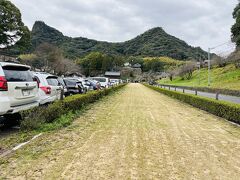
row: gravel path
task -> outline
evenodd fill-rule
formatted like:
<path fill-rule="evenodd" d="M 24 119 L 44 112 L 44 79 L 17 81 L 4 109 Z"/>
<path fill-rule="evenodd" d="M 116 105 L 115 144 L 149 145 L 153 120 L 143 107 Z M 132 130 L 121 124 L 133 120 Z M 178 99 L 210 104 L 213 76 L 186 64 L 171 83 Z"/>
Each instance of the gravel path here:
<path fill-rule="evenodd" d="M 224 120 L 160 94 L 139 84 L 130 84 L 119 92 L 104 99 L 96 103 L 69 127 L 54 133 L 45 134 L 27 146 L 17 151 L 17 153 L 0 161 L 0 177 L 12 179 L 232 179 L 239 179 L 240 175 L 240 128 Z"/>

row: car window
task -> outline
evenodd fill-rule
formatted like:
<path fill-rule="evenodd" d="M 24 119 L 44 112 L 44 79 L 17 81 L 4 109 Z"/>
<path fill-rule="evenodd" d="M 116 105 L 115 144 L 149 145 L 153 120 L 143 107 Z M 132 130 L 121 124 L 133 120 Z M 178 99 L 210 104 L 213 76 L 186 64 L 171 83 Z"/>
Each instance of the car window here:
<path fill-rule="evenodd" d="M 76 81 L 70 80 L 64 80 L 67 86 L 76 86 Z"/>
<path fill-rule="evenodd" d="M 33 82 L 33 77 L 31 73 L 28 68 L 24 67 L 12 66 L 4 66 L 3 69 L 5 76 L 6 80 L 9 82 Z"/>
<path fill-rule="evenodd" d="M 55 78 L 47 78 L 47 81 L 50 86 L 59 86 L 59 83 L 57 79 Z"/>

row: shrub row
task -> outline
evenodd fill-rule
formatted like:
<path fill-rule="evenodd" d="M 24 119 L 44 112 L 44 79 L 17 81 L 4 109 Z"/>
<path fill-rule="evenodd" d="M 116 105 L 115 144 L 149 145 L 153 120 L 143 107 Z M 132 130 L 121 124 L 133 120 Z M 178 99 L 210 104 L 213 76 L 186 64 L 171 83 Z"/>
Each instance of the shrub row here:
<path fill-rule="evenodd" d="M 150 88 L 166 95 L 172 97 L 181 101 L 189 104 L 193 106 L 201 109 L 218 116 L 226 119 L 233 122 L 240 124 L 240 105 L 236 104 L 232 104 L 227 102 L 222 101 L 218 101 L 213 99 L 202 97 L 197 96 L 188 94 L 185 94 L 180 92 L 172 91 L 153 86 L 145 84 L 144 85 Z"/>
<path fill-rule="evenodd" d="M 240 97 L 240 92 L 239 90 L 223 89 L 216 88 L 204 87 L 198 87 L 182 86 L 167 85 L 165 86 L 170 86 L 174 88 L 176 87 L 177 88 L 182 88 L 190 90 L 195 90 L 205 92 L 214 93 L 218 93 L 226 95 L 235 96 L 236 96 Z M 159 84 L 162 85 L 164 86 L 164 84 Z"/>
<path fill-rule="evenodd" d="M 21 112 L 22 119 L 21 124 L 21 129 L 24 130 L 31 130 L 36 129 L 42 124 L 47 123 L 51 123 L 62 116 L 70 112 L 74 112 L 80 110 L 86 105 L 92 103 L 101 98 L 107 95 L 112 92 L 116 91 L 126 85 L 122 84 L 117 86 L 110 88 L 98 91 L 93 91 L 86 94 L 81 94 L 67 97 L 63 100 L 54 102 L 54 103 L 47 106 L 42 106 L 38 107 L 25 111 Z"/>

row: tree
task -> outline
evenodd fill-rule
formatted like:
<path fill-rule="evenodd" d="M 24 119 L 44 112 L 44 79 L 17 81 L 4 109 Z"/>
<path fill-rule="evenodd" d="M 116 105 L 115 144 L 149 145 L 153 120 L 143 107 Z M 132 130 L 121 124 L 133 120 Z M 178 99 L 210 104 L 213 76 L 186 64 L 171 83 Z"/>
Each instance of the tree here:
<path fill-rule="evenodd" d="M 187 62 L 187 63 L 180 67 L 179 70 L 178 75 L 183 79 L 185 79 L 190 80 L 192 77 L 193 73 L 195 69 L 195 62 Z"/>
<path fill-rule="evenodd" d="M 211 64 L 216 65 L 219 67 L 225 67 L 227 64 L 227 59 L 228 58 L 219 56 L 215 56 L 212 58 L 212 62 L 214 62 Z"/>
<path fill-rule="evenodd" d="M 50 72 L 55 74 L 60 75 L 79 72 L 81 71 L 80 67 L 72 60 L 64 58 L 61 49 L 58 48 L 52 45 L 47 43 L 42 43 L 44 44 L 39 45 L 34 53 L 35 54 L 24 54 L 19 56 L 19 59 L 21 63 L 29 65 L 36 69 L 39 69 L 43 71 Z"/>
<path fill-rule="evenodd" d="M 164 71 L 164 66 L 167 64 L 160 59 L 156 58 L 151 58 L 153 59 L 144 59 L 143 70 L 143 71 L 148 72 L 146 71 L 160 72 Z"/>
<path fill-rule="evenodd" d="M 60 49 L 55 46 L 48 43 L 43 43 L 37 47 L 34 53 L 35 56 L 24 56 L 20 56 L 20 59 L 24 59 L 28 60 L 29 57 L 33 62 L 33 67 L 35 67 L 47 72 L 54 72 L 54 73 L 59 71 L 59 68 L 64 58 L 61 49 Z"/>
<path fill-rule="evenodd" d="M 21 63 L 24 64 L 28 65 L 34 68 L 40 69 L 43 65 L 40 60 L 39 62 L 38 60 L 40 59 L 34 54 L 23 54 L 18 57 L 18 58 Z"/>
<path fill-rule="evenodd" d="M 104 54 L 103 54 L 99 52 L 93 52 L 89 54 L 83 58 L 78 60 L 79 61 L 77 61 L 79 65 L 83 68 L 84 74 L 87 76 L 94 76 L 102 72 L 102 63 L 105 58 Z"/>
<path fill-rule="evenodd" d="M 233 63 L 234 64 L 236 68 L 240 68 L 240 48 L 239 47 L 232 53 L 231 53 L 227 59 L 227 61 Z"/>
<path fill-rule="evenodd" d="M 18 8 L 8 0 L 1 0 L 0 3 L 0 48 L 7 48 L 19 42 L 20 48 L 22 48 L 26 45 L 28 46 L 30 42 L 30 33 L 27 27 L 23 23 L 21 18 L 21 14 Z"/>
<path fill-rule="evenodd" d="M 176 70 L 177 72 L 176 67 L 177 66 L 172 66 L 168 68 L 167 71 L 166 71 L 169 77 L 170 81 L 173 81 L 174 76 L 176 75 Z"/>
<path fill-rule="evenodd" d="M 102 70 L 105 71 L 110 71 L 112 66 L 113 66 L 113 59 L 115 58 L 105 55 L 104 56 L 102 62 Z"/>
<path fill-rule="evenodd" d="M 105 71 L 119 70 L 119 67 L 123 66 L 124 62 L 123 58 L 119 56 L 116 56 L 103 54 L 99 52 L 93 52 L 83 57 L 85 58 L 78 59 L 77 62 L 82 68 L 86 76 L 94 76 L 99 75 L 105 73 Z"/>
<path fill-rule="evenodd" d="M 30 52 L 31 48 L 31 34 L 27 26 L 24 26 L 23 29 L 23 35 L 20 40 L 16 42 L 16 44 L 11 48 L 14 49 L 19 53 L 21 53 Z"/>
<path fill-rule="evenodd" d="M 77 63 L 69 59 L 64 58 L 58 61 L 60 62 L 57 64 L 55 73 L 59 75 L 63 75 L 75 73 L 80 73 L 81 71 L 80 67 L 76 64 Z"/>
<path fill-rule="evenodd" d="M 37 55 L 37 56 L 41 61 L 44 66 L 44 71 L 52 71 L 56 72 L 58 68 L 59 64 L 64 57 L 63 56 L 61 49 L 60 49 L 55 46 L 48 43 L 44 43 L 40 45 L 36 48 L 35 54 Z"/>
<path fill-rule="evenodd" d="M 231 29 L 232 35 L 232 41 L 236 43 L 237 46 L 240 46 L 240 0 L 239 2 L 235 8 L 233 12 L 233 17 L 236 21 L 234 25 L 233 25 Z"/>

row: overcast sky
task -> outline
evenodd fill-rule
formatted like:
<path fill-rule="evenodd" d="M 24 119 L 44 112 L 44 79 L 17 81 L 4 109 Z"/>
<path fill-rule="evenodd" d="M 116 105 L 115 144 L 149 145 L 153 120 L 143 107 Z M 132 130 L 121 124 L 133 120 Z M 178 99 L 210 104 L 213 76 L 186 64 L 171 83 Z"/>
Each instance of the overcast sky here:
<path fill-rule="evenodd" d="M 93 39 L 115 42 L 120 42 L 129 40 L 149 29 L 155 27 L 162 27 L 166 32 L 179 38 L 194 46 L 200 46 L 206 51 L 208 47 L 212 47 L 229 41 L 231 36 L 230 29 L 234 22 L 232 18 L 232 12 L 238 0 L 69 0 L 11 0 L 22 12 L 24 22 L 31 30 L 33 23 L 37 20 L 42 20 L 47 24 L 58 29 L 65 35 L 73 37 L 77 37 L 81 36 Z M 216 49 L 215 52 L 220 52 L 229 51 L 233 48 L 228 44 Z"/>

